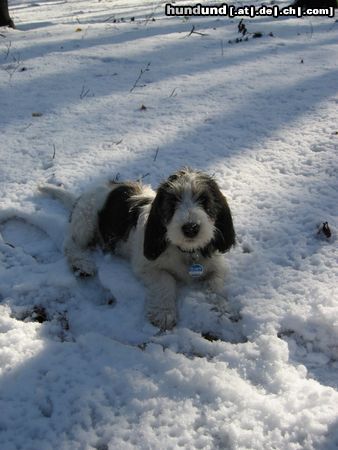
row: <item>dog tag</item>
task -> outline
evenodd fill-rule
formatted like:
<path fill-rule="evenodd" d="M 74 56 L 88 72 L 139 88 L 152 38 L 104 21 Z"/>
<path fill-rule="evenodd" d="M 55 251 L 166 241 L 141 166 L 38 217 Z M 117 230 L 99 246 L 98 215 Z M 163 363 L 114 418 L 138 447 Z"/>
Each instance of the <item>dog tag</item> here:
<path fill-rule="evenodd" d="M 190 276 L 195 278 L 199 277 L 203 275 L 204 269 L 203 265 L 199 264 L 192 264 L 189 268 L 188 272 Z"/>

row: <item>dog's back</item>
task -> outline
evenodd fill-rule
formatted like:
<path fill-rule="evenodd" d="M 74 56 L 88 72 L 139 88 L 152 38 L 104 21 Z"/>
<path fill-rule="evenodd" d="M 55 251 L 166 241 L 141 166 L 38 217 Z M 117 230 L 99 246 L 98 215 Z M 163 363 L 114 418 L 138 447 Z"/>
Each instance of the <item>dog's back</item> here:
<path fill-rule="evenodd" d="M 136 226 L 139 215 L 143 206 L 150 204 L 152 201 L 152 196 L 148 193 L 146 188 L 142 184 L 135 182 L 127 182 L 121 183 L 113 182 L 111 190 L 102 209 L 98 213 L 98 230 L 105 247 L 110 251 L 114 250 L 118 241 L 127 241 L 131 229 Z"/>

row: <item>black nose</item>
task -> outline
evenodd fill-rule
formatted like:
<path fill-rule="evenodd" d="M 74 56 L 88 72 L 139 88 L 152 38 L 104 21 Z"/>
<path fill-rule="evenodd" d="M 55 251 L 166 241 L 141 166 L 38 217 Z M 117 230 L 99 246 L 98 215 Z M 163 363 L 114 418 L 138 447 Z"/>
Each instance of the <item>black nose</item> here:
<path fill-rule="evenodd" d="M 191 238 L 195 237 L 198 233 L 200 228 L 200 225 L 196 223 L 190 222 L 188 222 L 182 226 L 182 231 L 185 236 Z"/>

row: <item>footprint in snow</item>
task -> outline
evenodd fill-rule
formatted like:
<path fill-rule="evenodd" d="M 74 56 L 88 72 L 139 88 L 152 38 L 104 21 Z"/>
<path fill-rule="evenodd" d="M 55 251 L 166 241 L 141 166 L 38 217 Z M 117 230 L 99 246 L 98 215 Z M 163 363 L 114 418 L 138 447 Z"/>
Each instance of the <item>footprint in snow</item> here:
<path fill-rule="evenodd" d="M 60 259 L 61 255 L 56 246 L 43 230 L 35 226 L 20 218 L 13 218 L 5 221 L 0 224 L 0 231 L 2 238 L 2 243 L 9 246 L 14 250 L 17 249 L 21 249 L 24 254 L 29 255 L 40 264 L 47 263 L 52 263 Z"/>

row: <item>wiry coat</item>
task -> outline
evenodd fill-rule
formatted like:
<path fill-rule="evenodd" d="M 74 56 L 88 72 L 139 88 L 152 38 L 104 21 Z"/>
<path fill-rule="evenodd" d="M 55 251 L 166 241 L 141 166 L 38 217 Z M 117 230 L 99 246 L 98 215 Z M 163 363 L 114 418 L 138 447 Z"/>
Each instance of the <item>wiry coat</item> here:
<path fill-rule="evenodd" d="M 206 281 L 213 292 L 221 293 L 224 287 L 225 263 L 222 255 L 235 243 L 235 234 L 230 209 L 225 198 L 213 178 L 203 173 L 189 169 L 183 169 L 172 175 L 160 185 L 156 193 L 149 187 L 136 182 L 112 183 L 84 194 L 77 200 L 61 188 L 44 186 L 39 189 L 62 199 L 64 203 L 74 205 L 71 217 L 69 233 L 65 241 L 65 253 L 72 269 L 81 275 L 94 275 L 95 267 L 88 250 L 93 243 L 98 242 L 105 248 L 130 260 L 134 271 L 144 282 L 147 288 L 146 305 L 146 314 L 151 322 L 162 329 L 172 328 L 177 321 L 176 300 L 177 282 L 191 283 L 197 279 Z"/>

